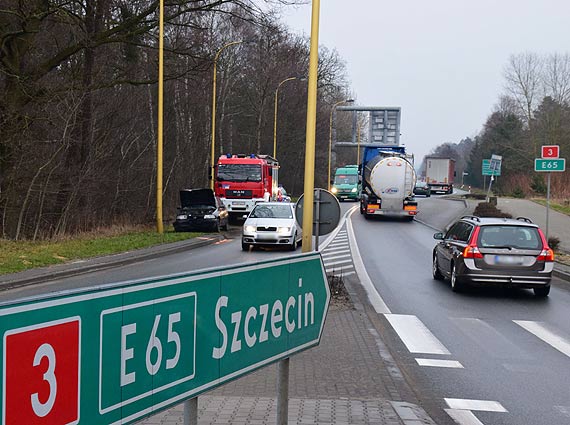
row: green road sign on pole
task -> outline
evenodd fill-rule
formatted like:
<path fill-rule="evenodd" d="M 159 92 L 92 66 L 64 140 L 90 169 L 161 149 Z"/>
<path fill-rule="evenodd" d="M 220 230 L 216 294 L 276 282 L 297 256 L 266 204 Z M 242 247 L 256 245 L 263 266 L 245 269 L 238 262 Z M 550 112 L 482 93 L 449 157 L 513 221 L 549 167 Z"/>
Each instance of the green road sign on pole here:
<path fill-rule="evenodd" d="M 535 161 L 535 172 L 565 172 L 565 158 L 559 159 L 541 159 L 537 158 Z"/>
<path fill-rule="evenodd" d="M 482 175 L 499 176 L 501 175 L 501 169 L 502 161 L 498 160 L 499 161 L 494 161 L 491 159 L 483 159 L 482 162 Z"/>
<path fill-rule="evenodd" d="M 320 254 L 308 253 L 283 259 L 239 266 L 213 269 L 82 290 L 71 294 L 0 305 L 0 331 L 2 336 L 2 425 L 11 425 L 31 423 L 96 425 L 129 424 L 266 365 L 319 344 L 330 299 L 330 293 Z"/>

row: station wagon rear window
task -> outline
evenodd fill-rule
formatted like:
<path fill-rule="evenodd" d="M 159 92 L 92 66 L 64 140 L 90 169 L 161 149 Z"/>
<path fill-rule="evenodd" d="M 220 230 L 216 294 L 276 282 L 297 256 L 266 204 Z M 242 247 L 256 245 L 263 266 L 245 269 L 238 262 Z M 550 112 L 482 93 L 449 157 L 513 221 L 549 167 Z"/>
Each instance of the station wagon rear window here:
<path fill-rule="evenodd" d="M 523 249 L 537 250 L 542 249 L 542 242 L 537 228 L 525 226 L 511 226 L 491 225 L 489 226 L 482 226 L 479 235 L 478 246 L 483 248 L 504 247 Z"/>

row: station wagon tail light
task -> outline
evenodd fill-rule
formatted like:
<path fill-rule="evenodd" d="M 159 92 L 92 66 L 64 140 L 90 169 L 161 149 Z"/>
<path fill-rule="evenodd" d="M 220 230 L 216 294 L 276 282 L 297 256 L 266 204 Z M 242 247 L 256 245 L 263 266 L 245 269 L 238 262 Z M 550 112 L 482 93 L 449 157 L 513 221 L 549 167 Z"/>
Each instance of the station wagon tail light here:
<path fill-rule="evenodd" d="M 543 249 L 537 258 L 537 261 L 553 262 L 554 260 L 554 253 L 552 249 L 548 248 L 547 249 Z"/>
<path fill-rule="evenodd" d="M 483 259 L 483 255 L 480 251 L 477 245 L 477 241 L 480 229 L 480 227 L 476 227 L 472 234 L 470 239 L 469 244 L 463 251 L 463 258 L 479 259 Z"/>
<path fill-rule="evenodd" d="M 463 253 L 463 257 L 465 258 L 482 259 L 483 255 L 479 250 L 477 246 L 468 246 L 464 249 Z"/>
<path fill-rule="evenodd" d="M 554 252 L 548 245 L 548 243 L 544 234 L 541 229 L 538 229 L 542 242 L 543 246 L 543 248 L 540 254 L 538 255 L 537 260 L 538 261 L 553 262 L 554 260 Z"/>

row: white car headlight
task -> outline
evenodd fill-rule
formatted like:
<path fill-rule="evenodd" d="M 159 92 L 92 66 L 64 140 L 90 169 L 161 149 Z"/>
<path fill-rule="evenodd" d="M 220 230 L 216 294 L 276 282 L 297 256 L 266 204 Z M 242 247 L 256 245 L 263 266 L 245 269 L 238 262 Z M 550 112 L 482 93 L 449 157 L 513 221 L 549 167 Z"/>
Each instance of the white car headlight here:
<path fill-rule="evenodd" d="M 354 188 L 350 191 L 354 193 L 357 192 L 357 188 Z"/>
<path fill-rule="evenodd" d="M 250 233 L 252 233 L 256 231 L 256 227 L 251 225 L 248 225 L 244 227 L 244 231 Z"/>
<path fill-rule="evenodd" d="M 278 234 L 285 235 L 290 234 L 291 230 L 291 227 L 279 227 L 278 230 Z"/>
<path fill-rule="evenodd" d="M 214 219 L 216 218 L 215 215 L 211 214 L 206 214 L 208 215 L 204 215 L 204 219 Z"/>
<path fill-rule="evenodd" d="M 176 219 L 179 220 L 183 220 L 187 219 L 187 215 L 177 215 Z"/>
<path fill-rule="evenodd" d="M 337 193 L 337 188 L 336 187 L 332 187 L 331 192 L 333 193 Z"/>

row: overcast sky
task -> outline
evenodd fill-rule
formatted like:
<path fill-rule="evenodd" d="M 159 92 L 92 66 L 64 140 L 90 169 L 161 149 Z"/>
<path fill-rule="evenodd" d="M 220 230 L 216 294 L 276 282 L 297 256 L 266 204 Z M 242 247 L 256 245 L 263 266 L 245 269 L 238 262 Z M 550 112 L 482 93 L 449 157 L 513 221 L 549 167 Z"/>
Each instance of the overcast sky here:
<path fill-rule="evenodd" d="M 503 69 L 510 55 L 527 51 L 549 54 L 554 52 L 565 53 L 570 51 L 570 0 L 321 0 L 319 44 L 336 49 L 346 62 L 351 87 L 355 91 L 358 104 L 369 106 L 398 106 L 402 107 L 401 140 L 416 157 L 416 163 L 434 147 L 445 142 L 458 142 L 464 137 L 477 135 L 504 88 Z M 310 34 L 311 2 L 304 7 L 284 9 L 283 20 L 295 32 Z"/>

